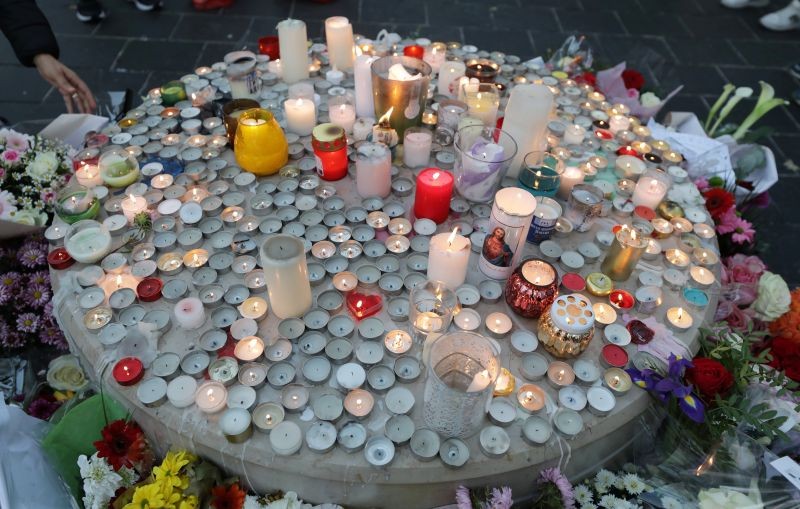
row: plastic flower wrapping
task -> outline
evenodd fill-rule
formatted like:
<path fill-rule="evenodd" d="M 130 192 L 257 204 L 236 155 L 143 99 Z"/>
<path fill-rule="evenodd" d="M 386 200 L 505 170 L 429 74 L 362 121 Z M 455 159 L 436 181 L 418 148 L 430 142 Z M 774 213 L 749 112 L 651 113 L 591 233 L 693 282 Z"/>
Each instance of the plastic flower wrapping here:
<path fill-rule="evenodd" d="M 44 226 L 52 216 L 54 202 L 57 191 L 66 184 L 72 173 L 72 161 L 73 149 L 61 143 L 3 128 L 0 132 L 0 219 L 32 226 Z"/>

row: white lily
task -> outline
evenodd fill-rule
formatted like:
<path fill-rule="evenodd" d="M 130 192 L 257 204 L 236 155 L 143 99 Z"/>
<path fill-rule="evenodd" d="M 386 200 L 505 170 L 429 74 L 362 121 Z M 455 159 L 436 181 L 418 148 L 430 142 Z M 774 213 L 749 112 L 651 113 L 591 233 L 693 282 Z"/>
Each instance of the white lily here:
<path fill-rule="evenodd" d="M 774 97 L 775 93 L 773 87 L 768 83 L 760 81 L 761 91 L 756 105 L 753 110 L 741 124 L 732 136 L 737 141 L 744 137 L 748 130 L 764 115 L 776 107 L 790 104 L 786 100 Z"/>
<path fill-rule="evenodd" d="M 705 131 L 708 132 L 711 123 L 713 119 L 719 110 L 725 102 L 730 94 L 731 94 L 736 87 L 732 84 L 728 83 L 724 85 L 722 94 L 718 98 L 709 111 L 707 118 L 705 122 L 704 127 Z"/>
<path fill-rule="evenodd" d="M 737 87 L 734 93 L 733 97 L 731 97 L 722 109 L 716 121 L 713 125 L 710 131 L 708 131 L 708 135 L 713 137 L 714 134 L 719 126 L 730 113 L 737 104 L 743 99 L 751 97 L 753 93 L 753 89 L 749 87 Z"/>

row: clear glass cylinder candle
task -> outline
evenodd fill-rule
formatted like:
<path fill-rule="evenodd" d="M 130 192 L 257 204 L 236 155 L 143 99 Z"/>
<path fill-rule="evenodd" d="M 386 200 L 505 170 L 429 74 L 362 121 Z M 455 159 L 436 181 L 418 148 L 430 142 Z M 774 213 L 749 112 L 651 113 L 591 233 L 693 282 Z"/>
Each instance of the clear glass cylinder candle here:
<path fill-rule="evenodd" d="M 444 282 L 428 280 L 424 285 L 419 285 L 412 290 L 409 297 L 409 318 L 417 341 L 424 341 L 432 333 L 442 333 L 447 330 L 454 316 L 460 308 L 457 298 L 453 290 L 449 289 Z"/>
<path fill-rule="evenodd" d="M 568 220 L 573 224 L 575 231 L 582 232 L 588 231 L 593 225 L 597 217 L 599 217 L 602 210 L 603 196 L 602 191 L 593 185 L 585 184 L 577 184 L 573 188 L 570 194 L 564 216 Z"/>
<path fill-rule="evenodd" d="M 495 382 L 500 371 L 498 355 L 490 341 L 481 335 L 469 332 L 454 332 L 440 336 L 431 344 L 428 362 L 428 373 L 424 393 L 424 417 L 427 426 L 446 437 L 468 437 L 480 428 L 488 399 L 492 396 Z"/>
<path fill-rule="evenodd" d="M 499 91 L 496 85 L 492 83 L 466 83 L 462 85 L 462 92 L 461 97 L 468 106 L 468 115 L 482 121 L 485 126 L 490 127 L 494 127 L 500 102 L 500 96 Z"/>
<path fill-rule="evenodd" d="M 506 132 L 500 129 L 478 125 L 472 125 L 461 128 L 456 134 L 454 143 L 456 158 L 454 164 L 455 186 L 460 195 L 471 202 L 482 203 L 488 203 L 493 199 L 499 185 L 517 151 L 517 145 L 514 139 Z"/>
<path fill-rule="evenodd" d="M 435 133 L 437 142 L 443 145 L 448 145 L 452 144 L 461 119 L 465 116 L 468 108 L 467 104 L 461 101 L 453 99 L 445 99 L 439 102 L 439 107 L 437 111 L 437 123 Z"/>
<path fill-rule="evenodd" d="M 425 107 L 431 74 L 431 66 L 420 59 L 403 56 L 385 56 L 372 63 L 372 84 L 376 119 L 382 116 L 392 108 L 389 123 L 402 140 L 406 128 L 420 125 Z"/>

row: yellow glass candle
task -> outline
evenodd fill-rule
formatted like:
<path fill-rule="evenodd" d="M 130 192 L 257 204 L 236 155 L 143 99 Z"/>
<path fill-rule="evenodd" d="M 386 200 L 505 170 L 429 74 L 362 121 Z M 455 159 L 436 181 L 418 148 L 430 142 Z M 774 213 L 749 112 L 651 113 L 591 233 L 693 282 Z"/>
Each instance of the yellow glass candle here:
<path fill-rule="evenodd" d="M 253 108 L 242 113 L 239 120 L 234 143 L 234 150 L 237 162 L 242 168 L 259 176 L 272 175 L 288 162 L 288 144 L 284 134 L 271 112 L 265 109 Z"/>
<path fill-rule="evenodd" d="M 601 272 L 610 278 L 615 281 L 623 281 L 627 280 L 647 247 L 648 241 L 641 233 L 633 229 L 623 226 L 616 234 L 616 238 L 601 265 Z"/>

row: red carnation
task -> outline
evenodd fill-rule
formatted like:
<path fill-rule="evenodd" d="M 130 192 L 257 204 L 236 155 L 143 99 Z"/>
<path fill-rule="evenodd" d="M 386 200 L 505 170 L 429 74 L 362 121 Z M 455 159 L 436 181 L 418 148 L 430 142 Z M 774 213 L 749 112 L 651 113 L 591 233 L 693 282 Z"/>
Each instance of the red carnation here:
<path fill-rule="evenodd" d="M 713 187 L 703 192 L 702 194 L 706 202 L 706 207 L 714 220 L 717 221 L 735 205 L 735 198 L 731 193 L 721 188 Z"/>
<path fill-rule="evenodd" d="M 101 430 L 102 440 L 93 442 L 99 457 L 105 458 L 115 471 L 123 466 L 131 468 L 146 458 L 147 450 L 147 445 L 145 437 L 141 429 L 136 423 L 117 419 Z"/>
<path fill-rule="evenodd" d="M 644 85 L 645 81 L 644 76 L 639 72 L 635 70 L 631 69 L 627 69 L 623 71 L 621 76 L 623 80 L 624 84 L 627 89 L 631 89 L 632 88 L 640 91 Z"/>
<path fill-rule="evenodd" d="M 595 88 L 597 83 L 596 75 L 590 71 L 586 71 L 581 74 L 575 77 L 575 81 L 578 83 L 585 83 L 590 85 Z"/>
<path fill-rule="evenodd" d="M 717 394 L 723 395 L 732 387 L 734 382 L 732 374 L 718 361 L 710 358 L 699 357 L 692 360 L 693 367 L 686 370 L 686 380 L 689 381 L 706 401 L 712 401 Z"/>
<path fill-rule="evenodd" d="M 220 485 L 212 488 L 212 495 L 211 506 L 215 509 L 241 509 L 244 505 L 246 494 L 246 492 L 241 489 L 238 484 L 234 483 L 228 486 Z"/>

